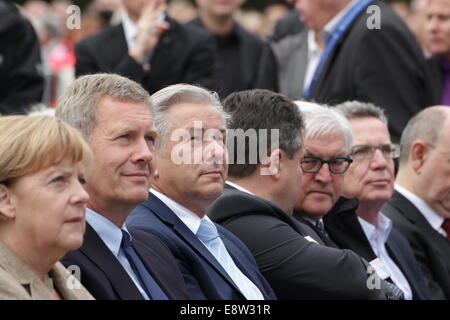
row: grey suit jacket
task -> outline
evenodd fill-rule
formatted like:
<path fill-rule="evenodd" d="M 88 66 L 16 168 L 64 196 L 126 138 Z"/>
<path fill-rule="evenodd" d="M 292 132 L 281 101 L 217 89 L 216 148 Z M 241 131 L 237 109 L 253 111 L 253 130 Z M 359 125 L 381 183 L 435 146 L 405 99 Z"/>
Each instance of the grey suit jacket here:
<path fill-rule="evenodd" d="M 0 300 L 53 300 L 55 299 L 50 291 L 47 287 L 29 267 L 4 243 L 0 243 Z M 58 262 L 54 266 L 50 271 L 50 275 L 53 280 L 54 286 L 64 300 L 94 300 L 92 296 L 78 281 L 74 276 L 69 280 L 70 274 L 62 264 Z"/>
<path fill-rule="evenodd" d="M 298 100 L 303 98 L 304 79 L 306 72 L 308 52 L 308 45 L 307 40 L 308 30 L 305 29 L 299 33 L 287 36 L 278 41 L 270 43 L 276 59 L 278 71 L 278 82 L 279 92 L 294 100 Z"/>

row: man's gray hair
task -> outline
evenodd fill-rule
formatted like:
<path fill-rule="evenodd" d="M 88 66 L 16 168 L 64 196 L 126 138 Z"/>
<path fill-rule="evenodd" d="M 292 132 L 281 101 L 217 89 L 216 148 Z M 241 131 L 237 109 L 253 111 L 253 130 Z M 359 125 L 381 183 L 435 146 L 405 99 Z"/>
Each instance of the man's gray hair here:
<path fill-rule="evenodd" d="M 153 106 L 155 127 L 158 134 L 158 138 L 156 144 L 156 148 L 159 149 L 163 146 L 165 137 L 170 128 L 170 124 L 166 116 L 168 110 L 171 106 L 182 103 L 187 103 L 203 105 L 210 105 L 220 113 L 225 124 L 226 125 L 230 116 L 225 112 L 223 108 L 217 93 L 201 87 L 187 84 L 175 84 L 162 89 L 152 95 L 151 98 Z"/>
<path fill-rule="evenodd" d="M 388 120 L 384 111 L 384 110 L 371 103 L 367 103 L 358 101 L 348 101 L 341 104 L 335 106 L 336 109 L 341 112 L 348 119 L 372 117 L 377 119 L 384 123 L 388 127 Z"/>
<path fill-rule="evenodd" d="M 446 119 L 446 114 L 441 107 L 433 107 L 431 108 L 427 108 L 420 112 L 410 119 L 403 132 L 401 137 L 400 144 L 401 151 L 400 158 L 400 164 L 407 164 L 412 144 L 416 141 L 420 140 L 431 145 L 436 146 L 440 135 L 442 132 L 444 123 Z"/>
<path fill-rule="evenodd" d="M 352 146 L 353 138 L 351 126 L 346 118 L 339 112 L 327 106 L 304 101 L 295 101 L 301 113 L 302 113 L 305 125 L 305 140 L 312 138 L 331 137 L 342 134 L 344 141 L 345 150 L 348 154 Z"/>
<path fill-rule="evenodd" d="M 81 76 L 72 83 L 61 97 L 58 102 L 55 113 L 56 117 L 68 123 L 80 131 L 85 139 L 89 141 L 92 133 L 98 121 L 97 112 L 97 105 L 104 96 L 108 96 L 114 99 L 140 102 L 147 105 L 152 112 L 150 95 L 141 85 L 134 81 L 124 77 L 114 74 L 104 74 L 94 74 Z"/>

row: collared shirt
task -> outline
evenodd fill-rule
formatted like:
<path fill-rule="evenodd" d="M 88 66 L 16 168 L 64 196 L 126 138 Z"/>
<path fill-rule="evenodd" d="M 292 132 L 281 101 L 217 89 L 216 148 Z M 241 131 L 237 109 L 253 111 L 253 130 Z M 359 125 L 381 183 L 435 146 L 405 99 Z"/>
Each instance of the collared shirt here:
<path fill-rule="evenodd" d="M 150 192 L 157 197 L 174 212 L 177 217 L 196 235 L 201 223 L 202 219 L 208 220 L 212 222 L 208 216 L 206 215 L 202 218 L 190 210 L 179 204 L 173 200 L 169 197 L 154 189 L 150 189 Z M 249 300 L 265 300 L 262 294 L 255 284 L 249 280 L 233 262 L 235 268 L 240 279 L 239 283 L 236 283 L 237 286 L 244 284 L 249 287 L 251 292 L 251 296 L 245 296 Z M 242 292 L 246 292 L 245 290 L 241 290 Z M 206 248 L 208 248 L 203 242 Z"/>
<path fill-rule="evenodd" d="M 145 291 L 142 287 L 139 281 L 123 251 L 121 247 L 122 237 L 122 230 L 126 231 L 129 234 L 128 230 L 126 228 L 124 224 L 121 229 L 118 227 L 111 221 L 103 216 L 88 208 L 87 207 L 86 214 L 86 220 L 89 224 L 95 231 L 108 248 L 118 260 L 132 280 L 140 292 L 147 301 L 149 298 Z M 131 233 L 130 238 L 131 240 Z"/>
<path fill-rule="evenodd" d="M 129 50 L 133 48 L 134 46 L 135 38 L 137 34 L 137 27 L 135 23 L 130 19 L 128 14 L 126 10 L 122 10 L 122 23 L 125 36 L 127 44 Z M 163 14 L 165 18 L 165 14 L 163 13 Z"/>
<path fill-rule="evenodd" d="M 438 214 L 422 199 L 416 195 L 404 188 L 397 184 L 395 184 L 395 190 L 397 191 L 410 201 L 420 212 L 431 226 L 435 230 L 442 235 L 447 238 L 447 233 L 443 230 L 442 225 L 444 221 L 444 218 Z"/>
<path fill-rule="evenodd" d="M 132 49 L 134 45 L 134 40 L 136 36 L 137 32 L 137 28 L 135 23 L 130 19 L 128 14 L 126 10 L 122 10 L 122 23 L 126 40 L 128 48 L 128 49 Z"/>
<path fill-rule="evenodd" d="M 374 225 L 359 217 L 358 219 L 370 244 L 376 255 L 381 262 L 386 273 L 388 273 L 392 281 L 404 292 L 405 300 L 412 300 L 412 290 L 407 280 L 402 272 L 391 258 L 387 252 L 385 245 L 392 228 L 392 221 L 380 212 Z"/>
<path fill-rule="evenodd" d="M 246 189 L 232 182 L 228 181 L 226 181 L 226 185 L 227 184 L 235 188 L 240 191 L 245 192 L 249 194 L 254 195 L 253 193 Z"/>
<path fill-rule="evenodd" d="M 304 91 L 308 88 L 313 78 L 321 57 L 323 50 L 320 49 L 316 41 L 315 36 L 315 32 L 309 29 L 307 37 L 308 51 L 307 64 L 304 81 Z M 349 11 L 357 4 L 357 0 L 353 0 L 341 11 L 326 24 L 323 29 L 320 36 L 324 45 L 325 45 L 328 37 L 335 29 L 339 23 L 347 13 Z"/>

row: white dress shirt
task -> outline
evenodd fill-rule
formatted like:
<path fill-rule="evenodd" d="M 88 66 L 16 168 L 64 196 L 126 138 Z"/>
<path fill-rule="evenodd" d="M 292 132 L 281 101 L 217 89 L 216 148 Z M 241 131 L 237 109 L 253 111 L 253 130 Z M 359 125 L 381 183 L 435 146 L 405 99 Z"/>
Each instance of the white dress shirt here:
<path fill-rule="evenodd" d="M 410 201 L 420 212 L 428 222 L 431 226 L 436 231 L 446 238 L 447 238 L 447 232 L 441 227 L 444 221 L 444 217 L 441 216 L 434 211 L 426 202 L 416 195 L 404 188 L 397 184 L 396 183 L 395 188 L 396 192 L 397 191 Z"/>
<path fill-rule="evenodd" d="M 86 214 L 86 220 L 89 224 L 95 231 L 108 248 L 118 260 L 132 280 L 140 292 L 147 301 L 149 298 L 145 291 L 142 287 L 127 258 L 121 247 L 122 237 L 122 233 L 121 229 L 117 227 L 113 222 L 103 216 L 88 208 L 87 207 Z M 129 234 L 128 230 L 126 228 L 124 224 L 121 228 Z M 132 238 L 130 233 L 130 239 Z"/>
<path fill-rule="evenodd" d="M 388 254 L 385 245 L 392 228 L 392 221 L 380 212 L 374 225 L 359 217 L 357 217 L 373 250 L 376 255 L 381 262 L 385 274 L 390 277 L 397 287 L 403 291 L 406 300 L 412 300 L 412 290 L 407 280 L 402 272 Z M 382 275 L 378 270 L 377 272 L 381 278 L 386 279 L 387 277 Z"/>
<path fill-rule="evenodd" d="M 201 220 L 204 219 L 211 221 L 209 217 L 206 215 L 202 218 L 190 210 L 179 204 L 167 196 L 156 190 L 150 188 L 150 192 L 157 197 L 174 212 L 177 217 L 196 235 L 201 223 Z M 246 299 L 251 300 L 264 300 L 263 295 L 255 284 L 249 280 L 233 262 L 233 266 L 236 270 L 236 274 L 240 277 L 239 281 L 235 283 L 240 289 L 239 285 L 245 284 L 251 290 L 241 290 L 241 292 L 251 292 L 250 296 L 246 296 Z M 208 247 L 205 245 L 206 249 Z"/>

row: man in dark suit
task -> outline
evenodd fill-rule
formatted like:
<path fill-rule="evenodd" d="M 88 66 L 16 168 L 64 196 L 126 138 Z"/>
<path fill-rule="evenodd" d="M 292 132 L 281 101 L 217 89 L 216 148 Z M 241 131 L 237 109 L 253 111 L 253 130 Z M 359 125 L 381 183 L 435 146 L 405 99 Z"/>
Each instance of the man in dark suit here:
<path fill-rule="evenodd" d="M 76 75 L 100 72 L 115 73 L 128 77 L 142 84 L 149 93 L 153 93 L 166 86 L 180 82 L 200 85 L 210 88 L 214 88 L 214 42 L 212 37 L 205 32 L 191 27 L 181 25 L 164 13 L 165 7 L 165 0 L 138 1 L 134 0 L 123 0 L 124 10 L 121 24 L 105 28 L 98 33 L 84 39 L 77 44 L 75 49 L 76 59 Z"/>
<path fill-rule="evenodd" d="M 0 115 L 27 113 L 32 104 L 41 102 L 44 89 L 44 79 L 42 74 L 42 70 L 40 48 L 39 42 L 31 23 L 22 16 L 14 5 L 0 0 L 0 106 Z"/>
<path fill-rule="evenodd" d="M 135 206 L 146 199 L 152 176 L 152 168 L 153 150 L 156 134 L 153 129 L 153 120 L 149 94 L 137 83 L 122 76 L 107 74 L 81 76 L 70 86 L 60 100 L 56 110 L 56 116 L 80 130 L 92 149 L 94 155 L 95 167 L 86 182 L 86 189 L 90 197 L 86 217 L 86 231 L 82 247 L 77 250 L 69 252 L 61 261 L 66 266 L 74 266 L 79 269 L 82 284 L 98 299 L 146 299 L 159 300 L 187 298 L 186 288 L 176 261 L 169 251 L 157 237 L 125 227 L 124 223 L 128 215 Z"/>
<path fill-rule="evenodd" d="M 149 199 L 135 208 L 127 221 L 127 225 L 157 235 L 170 249 L 178 262 L 185 280 L 190 298 L 195 299 L 275 299 L 274 293 L 260 272 L 250 252 L 238 238 L 220 226 L 215 224 L 205 215 L 208 207 L 222 192 L 227 174 L 225 114 L 216 94 L 199 87 L 182 84 L 167 87 L 152 95 L 154 107 L 157 131 L 160 137 L 156 146 L 156 171 Z"/>
<path fill-rule="evenodd" d="M 349 156 L 352 140 L 352 131 L 349 123 L 341 114 L 333 109 L 317 104 L 302 101 L 297 103 L 305 121 L 305 134 L 304 138 L 305 150 L 305 156 L 301 162 L 303 174 L 303 190 L 304 196 L 300 197 L 294 208 L 294 217 L 301 222 L 307 224 L 315 230 L 325 244 L 332 247 L 339 248 L 329 236 L 324 228 L 322 219 L 333 206 L 342 194 L 344 175 L 353 160 Z"/>
<path fill-rule="evenodd" d="M 340 247 L 352 250 L 368 261 L 381 277 L 403 292 L 405 299 L 432 299 L 427 281 L 421 271 L 412 250 L 407 241 L 396 228 L 392 226 L 392 221 L 384 215 L 381 209 L 392 195 L 394 182 L 394 158 L 398 157 L 399 151 L 398 146 L 391 143 L 387 126 L 387 120 L 382 109 L 370 104 L 353 101 L 336 106 L 347 118 L 351 126 L 353 135 L 353 143 L 350 154 L 354 161 L 346 173 L 344 181 L 343 194 L 347 199 L 342 198 L 324 218 L 325 229 L 336 244 Z"/>
<path fill-rule="evenodd" d="M 450 105 L 450 22 L 448 18 L 450 14 L 450 5 L 449 1 L 443 0 L 428 0 L 426 8 L 426 13 L 428 17 L 425 26 L 425 45 L 427 49 L 433 56 L 428 62 L 431 70 L 433 85 L 435 92 L 437 103 L 444 105 Z"/>
<path fill-rule="evenodd" d="M 235 0 L 224 2 L 219 2 L 215 0 L 195 0 L 199 9 L 199 17 L 187 24 L 199 28 L 213 34 L 216 41 L 218 51 L 216 57 L 216 87 L 220 97 L 224 98 L 229 94 L 235 91 L 257 88 L 267 89 L 277 91 L 277 86 L 276 63 L 272 52 L 269 45 L 261 39 L 245 30 L 234 18 L 235 14 L 244 1 L 242 0 Z"/>
<path fill-rule="evenodd" d="M 378 0 L 319 0 L 315 1 L 305 0 L 296 0 L 296 8 L 304 24 L 308 27 L 310 35 L 306 37 L 308 50 L 303 51 L 308 54 L 306 66 L 302 63 L 305 79 L 304 86 L 297 89 L 304 92 L 304 97 L 320 103 L 335 104 L 350 100 L 356 100 L 375 103 L 383 108 L 391 120 L 389 129 L 395 142 L 399 140 L 402 130 L 410 118 L 424 107 L 434 103 L 430 81 L 427 75 L 425 60 L 416 39 L 407 27 L 388 5 Z M 314 42 L 314 48 L 308 45 Z"/>
<path fill-rule="evenodd" d="M 450 110 L 445 106 L 427 108 L 410 120 L 402 135 L 399 171 L 397 176 L 394 195 L 383 208 L 383 212 L 392 219 L 396 228 L 400 230 L 408 240 L 422 269 L 427 276 L 433 289 L 435 298 L 450 299 L 450 167 L 449 160 L 450 150 L 450 133 L 448 129 L 450 124 Z"/>
<path fill-rule="evenodd" d="M 260 269 L 271 285 L 280 299 L 385 299 L 384 289 L 380 290 L 383 283 L 375 273 L 369 274 L 366 269 L 367 263 L 351 251 L 326 247 L 320 238 L 306 225 L 300 223 L 292 217 L 293 208 L 298 198 L 302 196 L 302 170 L 299 163 L 304 155 L 302 137 L 304 124 L 298 107 L 286 97 L 266 90 L 252 90 L 231 94 L 224 102 L 225 109 L 231 114 L 230 129 L 238 129 L 228 142 L 230 155 L 229 176 L 228 184 L 238 190 L 225 190 L 224 194 L 215 201 L 208 211 L 209 216 L 235 234 L 246 244 L 254 255 Z"/>

